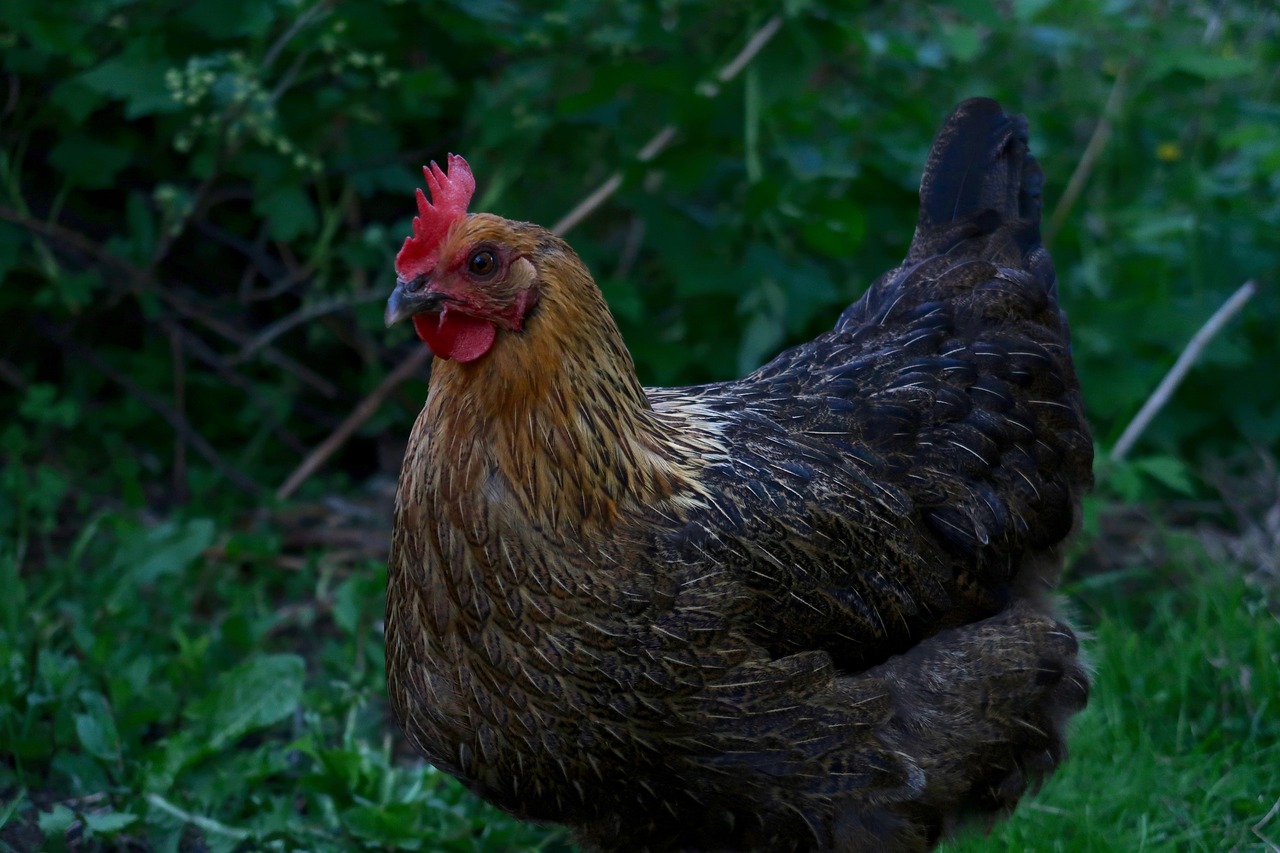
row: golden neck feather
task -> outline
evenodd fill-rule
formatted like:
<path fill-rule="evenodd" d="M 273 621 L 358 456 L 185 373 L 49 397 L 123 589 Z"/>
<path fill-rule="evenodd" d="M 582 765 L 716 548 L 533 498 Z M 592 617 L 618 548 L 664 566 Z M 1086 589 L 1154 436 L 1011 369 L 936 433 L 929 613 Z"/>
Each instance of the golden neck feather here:
<path fill-rule="evenodd" d="M 499 511 L 503 505 L 563 531 L 611 524 L 631 509 L 667 500 L 686 478 L 682 460 L 666 439 L 603 297 L 580 260 L 559 239 L 547 237 L 531 259 L 539 274 L 538 304 L 521 332 L 501 332 L 491 352 L 470 365 L 436 359 L 423 427 L 430 431 L 427 465 L 435 470 L 444 502 L 484 503 L 487 512 Z"/>

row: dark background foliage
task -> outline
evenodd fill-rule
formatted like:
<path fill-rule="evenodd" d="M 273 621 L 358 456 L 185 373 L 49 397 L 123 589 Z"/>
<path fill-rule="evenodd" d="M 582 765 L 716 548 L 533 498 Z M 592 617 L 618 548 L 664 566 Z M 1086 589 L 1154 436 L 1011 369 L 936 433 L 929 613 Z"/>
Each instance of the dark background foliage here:
<path fill-rule="evenodd" d="M 1280 383 L 1274 382 L 1278 201 L 1277 11 L 1268 4 L 970 2 L 930 7 L 883 4 L 564 3 L 552 10 L 511 3 L 308 5 L 258 2 L 45 4 L 18 0 L 6 4 L 0 255 L 7 408 L 20 414 L 4 445 L 7 457 L 84 488 L 120 492 L 131 505 L 235 498 L 224 476 L 198 457 L 175 473 L 175 430 L 155 409 L 171 408 L 241 480 L 273 487 L 407 354 L 407 331 L 380 329 L 380 303 L 391 283 L 390 259 L 406 231 L 419 164 L 456 149 L 469 158 L 481 183 L 475 207 L 550 225 L 617 171 L 621 189 L 569 235 L 612 301 L 647 383 L 668 385 L 733 376 L 820 329 L 903 251 L 914 223 L 914 184 L 934 129 L 955 101 L 987 93 L 1028 115 L 1049 182 L 1050 231 L 1097 438 L 1107 448 L 1202 321 L 1245 279 L 1259 279 L 1264 293 L 1214 346 L 1139 449 L 1188 464 L 1247 442 L 1273 447 L 1280 438 Z M 417 387 L 377 413 L 329 467 L 358 481 L 387 466 L 376 446 L 405 432 L 421 394 Z M 714 76 L 775 13 L 784 26 L 737 78 L 724 85 Z M 1070 210 L 1062 192 L 1102 121 L 1110 132 Z M 643 145 L 669 125 L 677 135 L 654 159 L 637 162 Z"/>
<path fill-rule="evenodd" d="M 1047 172 L 1046 224 L 1101 462 L 1086 534 L 1101 536 L 1100 506 L 1180 500 L 1202 522 L 1259 518 L 1264 543 L 1228 551 L 1265 555 L 1269 505 L 1227 470 L 1242 457 L 1256 471 L 1280 448 L 1280 298 L 1280 11 L 1268 1 L 970 0 L 939 5 L 823 0 L 510 3 L 505 0 L 349 3 L 252 0 L 6 0 L 0 12 L 0 460 L 0 579 L 17 592 L 0 617 L 1 729 L 16 758 L 0 765 L 0 791 L 20 792 L 7 813 L 43 808 L 40 839 L 146 838 L 163 846 L 241 844 L 343 827 L 345 841 L 413 846 L 447 813 L 461 850 L 485 833 L 516 846 L 535 842 L 403 763 L 382 743 L 378 680 L 379 554 L 389 526 L 382 501 L 425 387 L 410 331 L 382 329 L 381 312 L 423 164 L 452 150 L 468 157 L 480 184 L 473 207 L 552 226 L 605 182 L 617 190 L 567 231 L 612 304 L 646 384 L 681 384 L 736 376 L 821 329 L 904 251 L 914 224 L 918 172 L 937 124 L 959 99 L 989 94 L 1030 119 L 1033 147 Z M 1247 279 L 1259 293 L 1213 341 L 1123 463 L 1106 454 L 1200 325 Z M 308 773 L 306 829 L 270 793 L 294 785 Z M 222 750 L 293 715 L 291 753 L 272 740 Z M 736 61 L 753 36 L 766 42 L 744 65 Z M 208 812 L 254 828 L 198 823 Z M 256 779 L 261 792 L 228 785 L 227 778 Z M 305 641 L 318 624 L 334 642 Z M 423 789 L 440 802 L 423 818 Z"/>

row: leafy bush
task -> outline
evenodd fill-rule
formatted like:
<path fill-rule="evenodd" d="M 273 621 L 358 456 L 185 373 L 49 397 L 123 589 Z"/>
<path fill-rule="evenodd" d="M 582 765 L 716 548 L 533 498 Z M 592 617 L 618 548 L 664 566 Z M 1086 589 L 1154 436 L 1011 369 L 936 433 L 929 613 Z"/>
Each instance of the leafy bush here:
<path fill-rule="evenodd" d="M 780 31 L 731 83 L 715 76 L 776 10 L 765 3 L 566 4 L 541 11 L 502 2 L 341 6 L 243 2 L 46 4 L 12 0 L 0 29 L 9 94 L 0 150 L 0 261 L 5 405 L 22 415 L 5 435 L 4 455 L 28 468 L 94 479 L 134 504 L 193 493 L 208 501 L 279 481 L 409 351 L 408 332 L 380 329 L 379 304 L 391 285 L 390 259 L 407 228 L 418 165 L 453 148 L 466 153 L 480 178 L 478 207 L 550 224 L 617 170 L 622 189 L 569 235 L 609 296 L 648 383 L 679 383 L 734 376 L 822 327 L 904 248 L 914 221 L 914 185 L 933 130 L 953 102 L 987 93 L 1030 115 L 1034 146 L 1049 173 L 1050 227 L 1091 414 L 1101 443 L 1110 444 L 1201 321 L 1245 278 L 1275 281 L 1280 162 L 1273 69 L 1280 43 L 1276 11 L 1250 4 L 970 1 L 930 10 L 865 3 L 789 2 Z M 1265 367 L 1277 357 L 1275 295 L 1269 288 L 1215 345 L 1142 446 L 1185 461 L 1246 439 L 1273 447 L 1280 438 L 1280 391 Z M 417 384 L 366 424 L 333 469 L 362 480 L 379 467 L 379 444 L 406 431 L 422 389 Z M 1112 128 L 1072 208 L 1055 208 L 1100 121 Z M 678 133 L 656 157 L 639 163 L 640 148 L 668 124 Z"/>
<path fill-rule="evenodd" d="M 216 525 L 206 519 L 149 526 L 110 513 L 91 521 L 67 553 L 46 553 L 43 572 L 24 577 L 13 562 L 0 562 L 0 723 L 0 850 L 62 849 L 132 849 L 131 840 L 158 850 L 306 849 L 335 851 L 370 848 L 482 851 L 564 847 L 561 835 L 525 826 L 472 800 L 459 784 L 421 762 L 408 767 L 392 753 L 391 725 L 381 707 L 383 656 L 375 621 L 386 570 L 367 563 L 340 580 L 323 564 L 300 571 L 281 570 L 275 544 L 253 536 L 219 536 L 218 557 L 209 556 Z"/>

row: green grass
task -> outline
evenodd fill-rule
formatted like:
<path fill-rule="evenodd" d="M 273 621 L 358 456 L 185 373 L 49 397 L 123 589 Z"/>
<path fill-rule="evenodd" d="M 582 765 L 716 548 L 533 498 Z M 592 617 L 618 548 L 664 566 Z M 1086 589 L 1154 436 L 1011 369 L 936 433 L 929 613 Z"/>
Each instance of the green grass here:
<path fill-rule="evenodd" d="M 377 563 L 340 564 L 320 553 L 308 561 L 283 556 L 271 533 L 227 531 L 201 519 L 147 525 L 111 513 L 91 519 L 72 541 L 34 532 L 0 549 L 0 850 L 407 849 L 477 851 L 570 849 L 562 833 L 518 824 L 472 798 L 456 782 L 415 761 L 395 736 L 382 699 L 381 599 L 384 571 Z M 1071 760 L 1057 777 L 988 838 L 966 838 L 952 850 L 1195 850 L 1268 849 L 1263 839 L 1280 840 L 1280 816 L 1254 830 L 1280 796 L 1280 623 L 1260 592 L 1235 572 L 1188 557 L 1180 565 L 1141 574 L 1096 576 L 1074 588 L 1084 622 L 1096 632 L 1089 646 L 1098 674 L 1091 705 L 1075 724 Z"/>

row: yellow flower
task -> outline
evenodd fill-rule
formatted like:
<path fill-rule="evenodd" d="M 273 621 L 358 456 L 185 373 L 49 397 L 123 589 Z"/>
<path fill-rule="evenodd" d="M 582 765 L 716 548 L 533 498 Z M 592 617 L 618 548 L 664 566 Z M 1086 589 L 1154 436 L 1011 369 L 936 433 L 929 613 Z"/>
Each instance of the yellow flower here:
<path fill-rule="evenodd" d="M 1180 146 L 1175 142 L 1162 142 L 1156 146 L 1156 158 L 1163 162 L 1173 162 L 1181 159 L 1182 154 Z"/>

